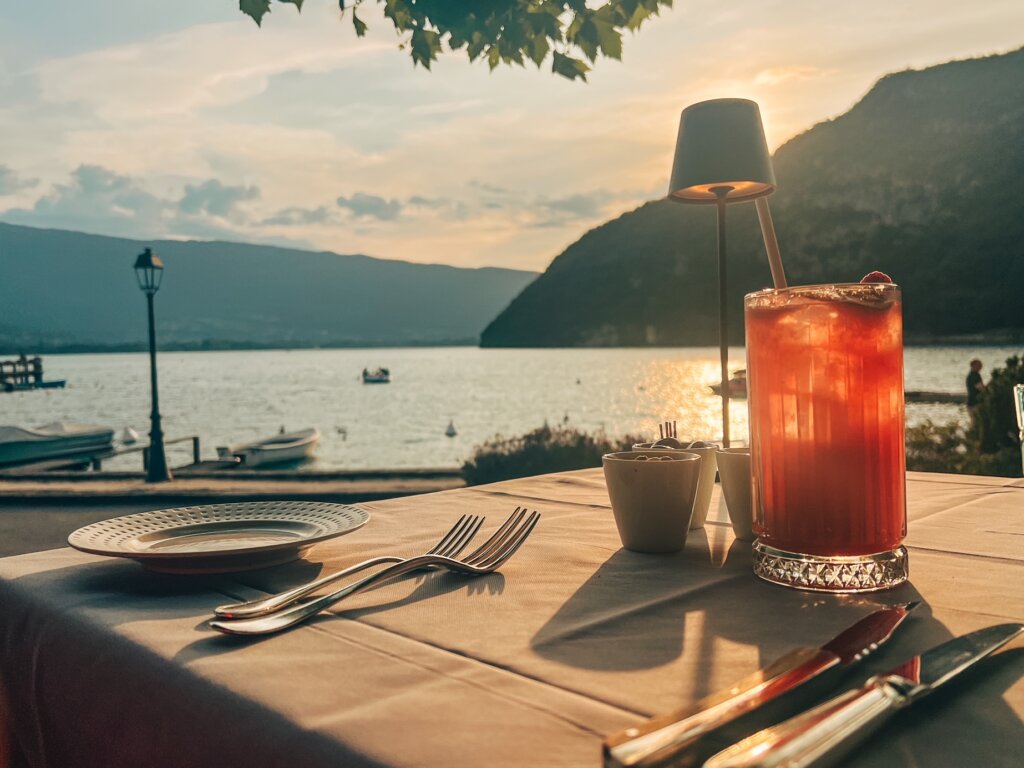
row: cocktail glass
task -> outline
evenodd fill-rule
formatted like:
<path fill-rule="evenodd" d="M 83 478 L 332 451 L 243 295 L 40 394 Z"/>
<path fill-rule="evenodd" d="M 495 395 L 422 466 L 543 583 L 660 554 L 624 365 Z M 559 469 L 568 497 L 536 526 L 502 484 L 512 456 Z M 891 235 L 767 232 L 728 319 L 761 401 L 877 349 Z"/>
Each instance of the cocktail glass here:
<path fill-rule="evenodd" d="M 903 364 L 901 290 L 893 284 L 871 283 L 807 286 L 755 292 L 745 298 L 748 393 L 754 485 L 754 571 L 765 580 L 799 588 L 836 592 L 872 591 L 896 586 L 908 578 L 908 555 L 902 544 L 906 531 Z"/>

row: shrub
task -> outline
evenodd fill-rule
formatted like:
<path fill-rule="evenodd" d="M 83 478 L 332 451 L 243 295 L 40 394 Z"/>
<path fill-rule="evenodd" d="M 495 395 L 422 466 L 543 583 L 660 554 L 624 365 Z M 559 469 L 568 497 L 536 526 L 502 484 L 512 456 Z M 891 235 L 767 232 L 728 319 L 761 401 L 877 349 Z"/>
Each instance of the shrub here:
<path fill-rule="evenodd" d="M 613 440 L 601 433 L 589 434 L 572 427 L 552 427 L 545 425 L 524 435 L 511 438 L 496 436 L 475 449 L 473 456 L 464 464 L 463 471 L 467 484 L 474 485 L 548 473 L 596 467 L 601 466 L 601 456 L 607 453 L 627 449 L 641 439 L 628 436 Z"/>
<path fill-rule="evenodd" d="M 1021 452 L 1018 446 L 1007 446 L 993 452 L 983 452 L 971 432 L 958 422 L 952 422 L 942 425 L 935 424 L 929 420 L 921 425 L 906 429 L 906 458 L 908 470 L 965 474 L 978 474 L 1011 477 L 1021 477 Z"/>

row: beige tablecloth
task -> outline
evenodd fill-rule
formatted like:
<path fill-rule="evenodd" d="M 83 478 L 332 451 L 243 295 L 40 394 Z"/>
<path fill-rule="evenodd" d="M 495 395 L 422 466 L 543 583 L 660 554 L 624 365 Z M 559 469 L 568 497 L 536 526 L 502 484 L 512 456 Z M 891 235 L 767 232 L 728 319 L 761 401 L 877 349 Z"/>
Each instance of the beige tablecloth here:
<path fill-rule="evenodd" d="M 1024 620 L 1024 481 L 911 473 L 908 481 L 912 583 L 891 592 L 842 598 L 767 585 L 751 575 L 749 545 L 734 541 L 717 489 L 707 527 L 691 533 L 683 554 L 647 557 L 620 549 L 600 469 L 364 505 L 373 515 L 364 529 L 314 548 L 305 560 L 265 571 L 228 577 L 173 577 L 150 574 L 134 563 L 93 557 L 66 548 L 0 560 L 0 764 L 42 766 L 599 766 L 601 736 L 726 686 L 798 645 L 819 645 L 874 606 L 918 598 L 925 602 L 888 645 L 859 668 L 851 684 L 935 643 L 990 624 Z M 519 504 L 545 515 L 530 542 L 497 574 L 475 579 L 440 573 L 412 577 L 353 598 L 315 622 L 285 634 L 255 641 L 221 636 L 204 626 L 210 608 L 230 598 L 251 598 L 379 554 L 416 554 L 437 539 L 462 512 L 486 513 L 490 529 Z M 953 687 L 901 714 L 849 759 L 850 766 L 1019 766 L 1024 748 L 1024 643 L 1016 642 Z"/>

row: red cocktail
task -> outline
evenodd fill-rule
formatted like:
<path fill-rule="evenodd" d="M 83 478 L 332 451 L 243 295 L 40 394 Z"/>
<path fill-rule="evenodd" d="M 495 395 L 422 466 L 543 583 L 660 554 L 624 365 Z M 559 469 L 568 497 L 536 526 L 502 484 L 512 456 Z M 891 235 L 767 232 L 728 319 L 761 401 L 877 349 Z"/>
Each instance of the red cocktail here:
<path fill-rule="evenodd" d="M 906 533 L 902 323 L 900 290 L 896 285 L 874 283 L 800 287 L 756 292 L 745 297 L 748 392 L 754 489 L 755 572 L 768 580 L 810 589 L 856 591 L 887 588 L 907 579 L 907 551 L 900 545 Z"/>

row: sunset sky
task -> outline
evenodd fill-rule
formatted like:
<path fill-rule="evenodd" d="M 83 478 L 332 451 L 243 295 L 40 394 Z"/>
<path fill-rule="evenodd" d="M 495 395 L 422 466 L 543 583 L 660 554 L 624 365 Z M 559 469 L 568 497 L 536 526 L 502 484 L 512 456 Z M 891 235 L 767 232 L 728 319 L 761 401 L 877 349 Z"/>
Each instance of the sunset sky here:
<path fill-rule="evenodd" d="M 335 0 L 306 0 L 303 12 L 277 3 L 260 28 L 238 11 L 237 0 L 53 2 L 5 2 L 0 12 L 0 221 L 140 238 L 225 239 L 279 244 L 416 261 L 540 270 L 587 229 L 665 193 L 679 110 L 691 102 L 729 95 L 758 100 L 773 148 L 817 122 L 844 112 L 885 73 L 1024 46 L 1024 4 L 1019 0 L 881 0 L 841 3 L 787 0 L 681 1 L 625 41 L 623 61 L 599 60 L 586 85 L 532 67 L 489 71 L 485 63 L 469 64 L 462 52 L 444 55 L 431 72 L 416 68 L 371 0 L 362 14 L 371 26 L 367 39 L 355 39 L 349 18 L 339 22 Z"/>

